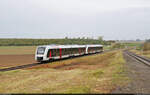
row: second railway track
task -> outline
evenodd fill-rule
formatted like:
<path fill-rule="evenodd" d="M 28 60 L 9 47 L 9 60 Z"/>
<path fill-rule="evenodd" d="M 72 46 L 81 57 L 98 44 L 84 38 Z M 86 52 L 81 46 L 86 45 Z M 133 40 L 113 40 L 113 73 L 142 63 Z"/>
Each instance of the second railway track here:
<path fill-rule="evenodd" d="M 125 53 L 133 58 L 134 58 L 139 61 L 150 67 L 150 59 L 142 56 L 140 56 L 134 53 L 130 52 L 126 50 L 125 52 L 124 50 Z"/>

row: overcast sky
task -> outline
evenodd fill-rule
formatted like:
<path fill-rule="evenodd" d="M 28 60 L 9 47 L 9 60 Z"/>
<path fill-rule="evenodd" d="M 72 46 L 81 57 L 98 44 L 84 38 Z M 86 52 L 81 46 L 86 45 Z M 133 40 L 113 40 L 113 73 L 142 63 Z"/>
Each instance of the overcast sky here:
<path fill-rule="evenodd" d="M 99 36 L 103 36 L 105 40 L 126 40 L 133 39 L 133 40 L 138 38 L 143 39 L 150 39 L 150 0 L 0 0 L 0 38 L 63 38 L 66 36 L 73 38 L 74 37 L 93 37 L 95 38 Z"/>

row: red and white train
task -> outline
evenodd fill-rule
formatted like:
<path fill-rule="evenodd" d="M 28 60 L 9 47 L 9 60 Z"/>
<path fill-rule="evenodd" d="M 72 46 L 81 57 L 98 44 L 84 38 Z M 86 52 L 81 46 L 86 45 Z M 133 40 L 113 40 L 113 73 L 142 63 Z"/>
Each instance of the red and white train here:
<path fill-rule="evenodd" d="M 103 50 L 103 45 L 45 45 L 41 46 L 38 46 L 36 50 L 35 59 L 36 61 L 40 62 L 47 61 L 55 59 L 60 59 L 73 56 L 77 56 L 89 54 L 94 53 L 102 52 Z"/>

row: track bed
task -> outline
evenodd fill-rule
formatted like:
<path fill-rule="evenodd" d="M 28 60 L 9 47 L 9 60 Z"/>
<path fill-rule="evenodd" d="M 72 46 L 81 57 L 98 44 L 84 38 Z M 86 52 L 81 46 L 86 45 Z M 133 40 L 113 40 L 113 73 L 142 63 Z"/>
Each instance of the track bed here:
<path fill-rule="evenodd" d="M 119 87 L 114 91 L 111 93 L 150 93 L 150 75 L 149 77 L 150 73 L 150 67 L 139 61 L 133 57 L 129 55 L 126 53 L 124 53 L 124 58 L 126 61 L 126 65 L 127 73 L 129 77 L 131 80 L 131 82 L 127 85 L 123 87 Z"/>

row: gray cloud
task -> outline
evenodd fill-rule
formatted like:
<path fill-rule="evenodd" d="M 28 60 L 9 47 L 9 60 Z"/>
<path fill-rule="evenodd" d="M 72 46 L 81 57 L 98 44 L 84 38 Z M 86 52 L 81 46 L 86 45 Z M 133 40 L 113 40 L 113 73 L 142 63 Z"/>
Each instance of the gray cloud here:
<path fill-rule="evenodd" d="M 82 37 L 84 36 L 89 37 L 93 37 L 104 36 L 104 39 L 138 39 L 136 38 L 146 39 L 150 38 L 150 26 L 149 28 L 150 22 L 150 0 L 0 0 L 0 38 L 62 38 L 66 36 L 71 37 Z"/>

